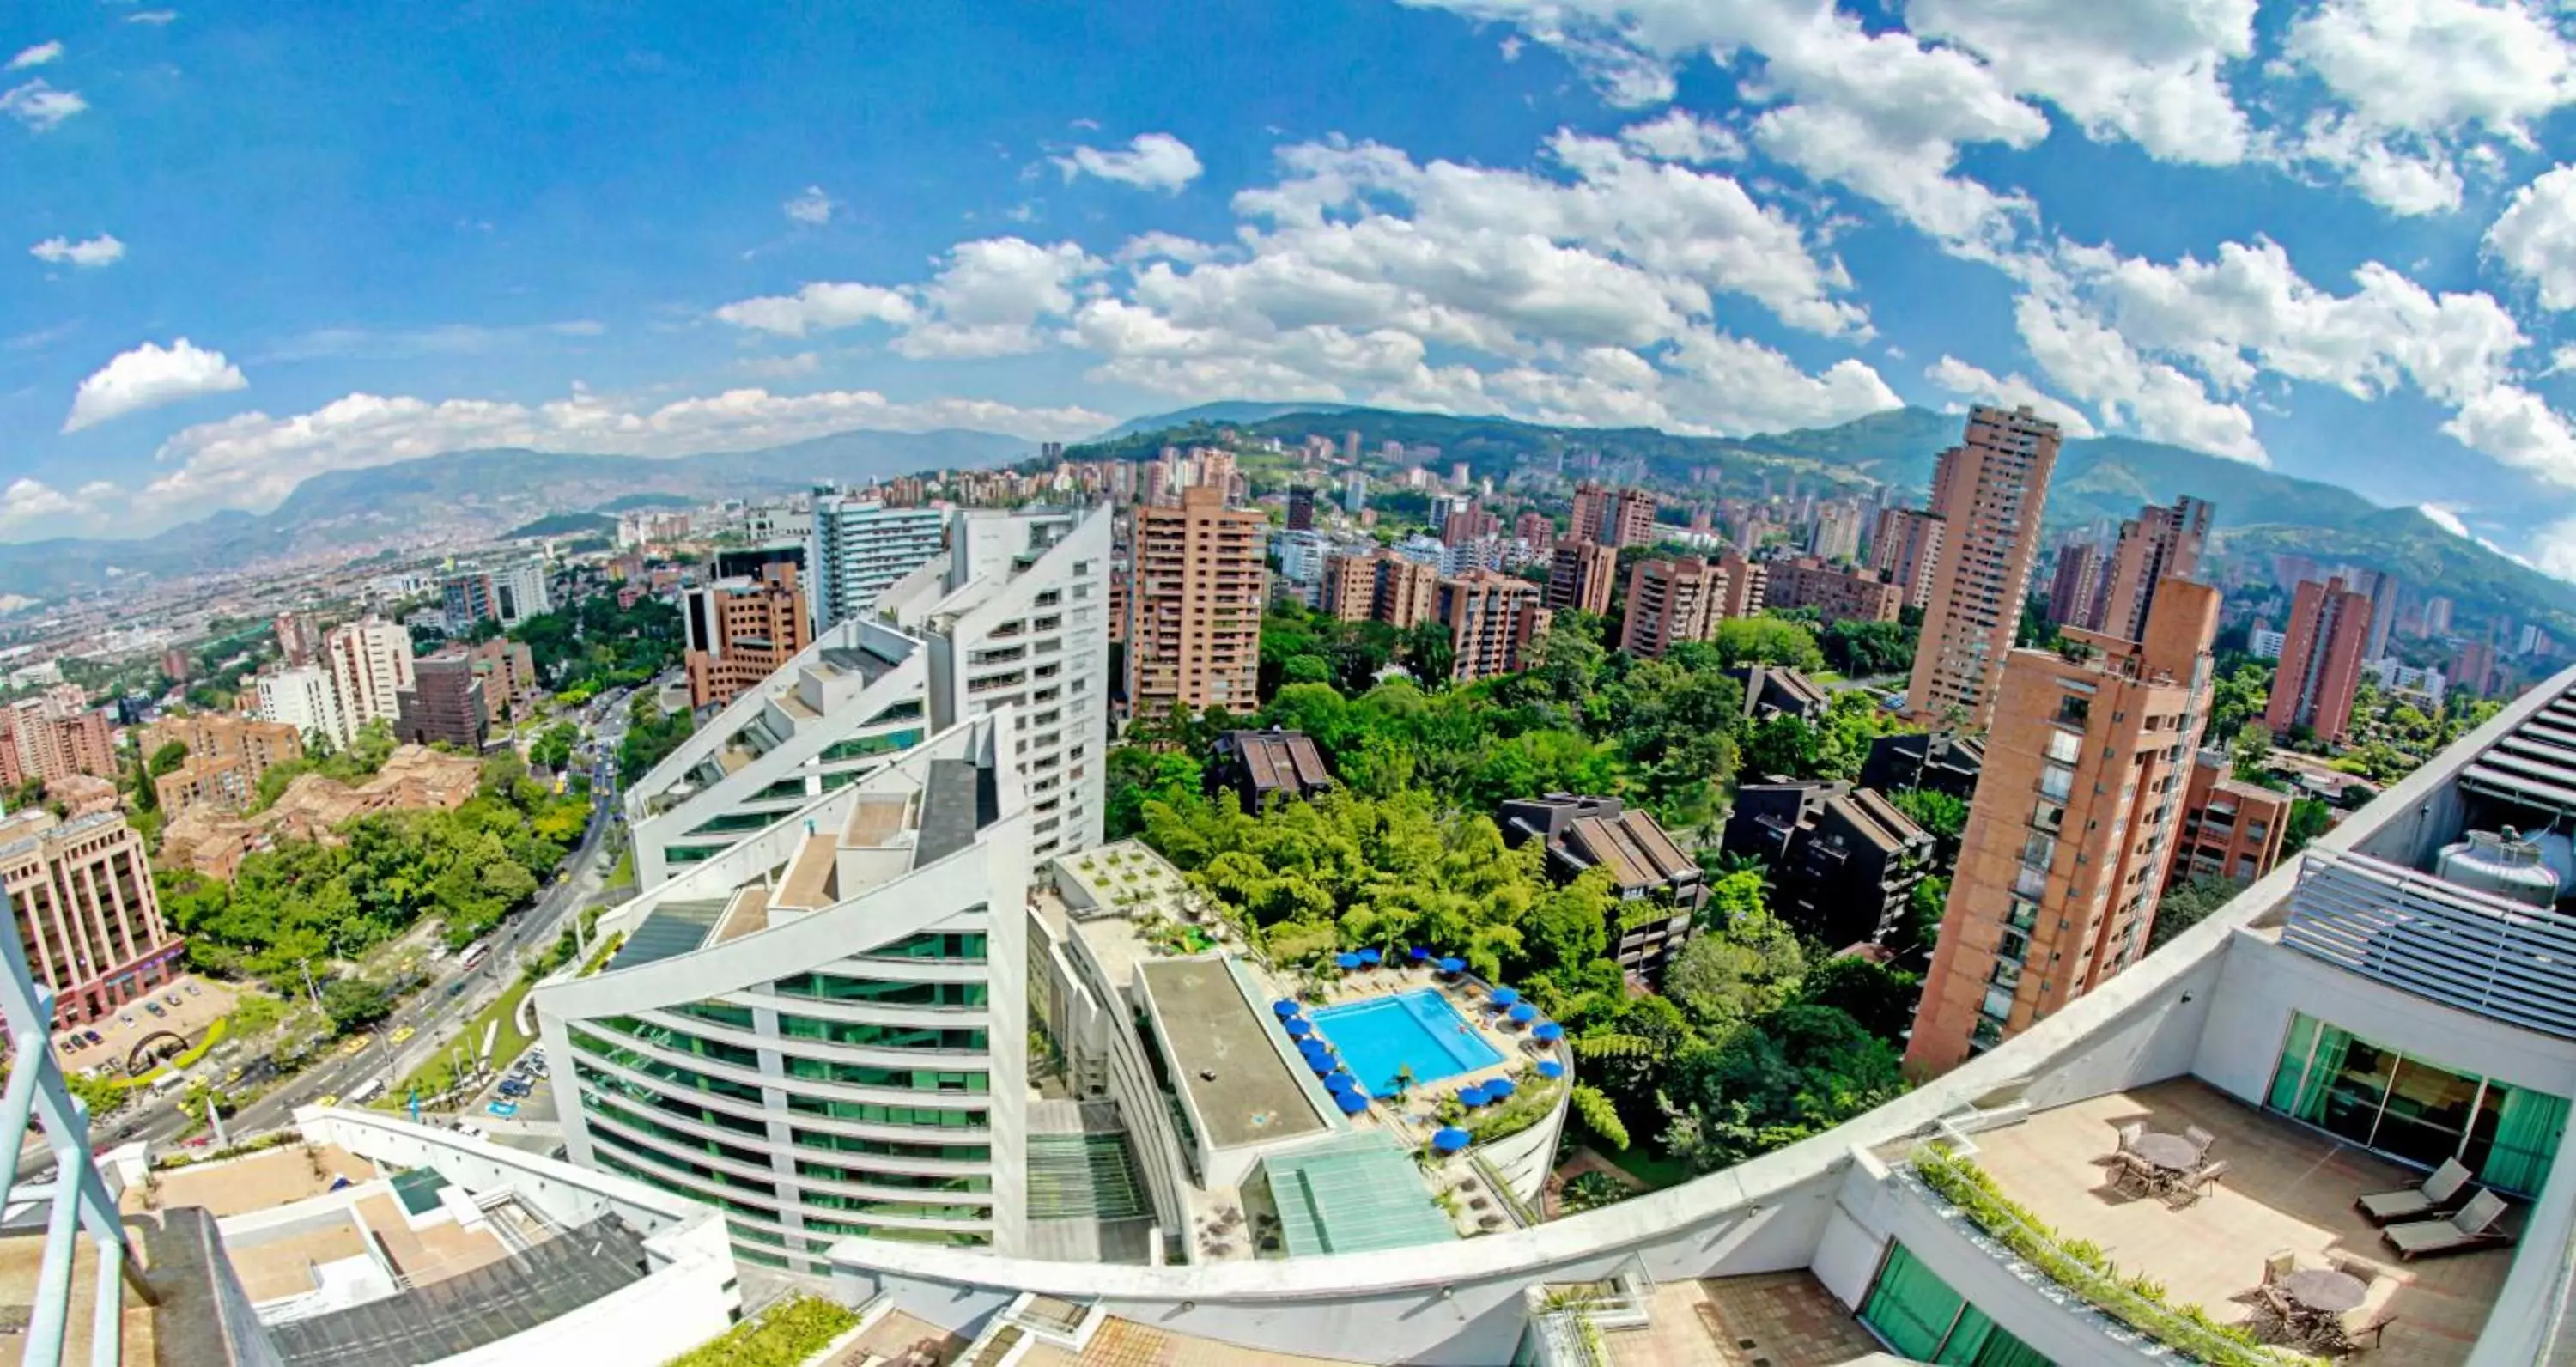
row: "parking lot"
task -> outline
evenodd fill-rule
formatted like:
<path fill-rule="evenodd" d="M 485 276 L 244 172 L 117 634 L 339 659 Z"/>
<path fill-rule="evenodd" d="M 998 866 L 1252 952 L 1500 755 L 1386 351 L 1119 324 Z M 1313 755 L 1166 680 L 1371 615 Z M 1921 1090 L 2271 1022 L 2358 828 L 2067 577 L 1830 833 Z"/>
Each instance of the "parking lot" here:
<path fill-rule="evenodd" d="M 550 1076 L 537 1073 L 529 1064 L 531 1056 L 540 1052 L 542 1046 L 535 1046 L 513 1069 L 497 1079 L 476 1098 L 476 1102 L 463 1116 L 469 1120 L 502 1119 L 531 1124 L 552 1124 L 557 1120 Z"/>
<path fill-rule="evenodd" d="M 156 989 L 148 1007 L 143 999 L 127 1003 L 117 1015 L 85 1026 L 77 1047 L 73 1046 L 74 1031 L 67 1027 L 56 1032 L 60 1062 L 67 1071 L 82 1072 L 113 1060 L 120 1071 L 134 1047 L 151 1034 L 166 1032 L 179 1034 L 192 1046 L 201 1041 L 209 1024 L 233 1010 L 234 990 L 224 984 L 185 975 L 174 982 Z M 87 1042 L 87 1031 L 95 1031 L 101 1038 L 97 1045 Z"/>

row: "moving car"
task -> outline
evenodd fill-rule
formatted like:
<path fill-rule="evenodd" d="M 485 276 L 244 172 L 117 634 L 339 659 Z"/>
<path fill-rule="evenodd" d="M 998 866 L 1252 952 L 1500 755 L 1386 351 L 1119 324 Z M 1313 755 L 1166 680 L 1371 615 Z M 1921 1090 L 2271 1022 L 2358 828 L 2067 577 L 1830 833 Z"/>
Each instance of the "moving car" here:
<path fill-rule="evenodd" d="M 389 1038 L 391 1043 L 399 1045 L 417 1033 L 414 1027 L 406 1025 L 398 1028 L 391 1032 Z"/>
<path fill-rule="evenodd" d="M 313 1104 L 317 1107 L 329 1107 L 338 1105 L 339 1097 L 335 1094 L 327 1094 L 316 1099 Z"/>
<path fill-rule="evenodd" d="M 513 1101 L 495 1101 L 488 1104 L 486 1108 L 487 1112 L 495 1117 L 507 1119 L 516 1115 L 519 1106 Z"/>
<path fill-rule="evenodd" d="M 353 1036 L 342 1045 L 341 1052 L 347 1056 L 354 1057 L 364 1051 L 368 1043 L 367 1037 L 362 1034 Z"/>

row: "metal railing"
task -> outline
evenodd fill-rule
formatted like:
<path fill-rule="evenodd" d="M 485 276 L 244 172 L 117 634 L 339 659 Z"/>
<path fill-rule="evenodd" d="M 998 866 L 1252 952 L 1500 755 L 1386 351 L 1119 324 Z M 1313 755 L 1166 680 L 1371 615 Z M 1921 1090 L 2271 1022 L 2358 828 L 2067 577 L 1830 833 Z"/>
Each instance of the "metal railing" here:
<path fill-rule="evenodd" d="M 2576 1038 L 2576 981 L 2568 970 L 2576 961 L 2576 918 L 2495 896 L 2369 856 L 2346 852 L 2312 851 L 2306 855 L 2281 936 L 2282 944 L 2350 971 L 2440 1003 L 2561 1038 Z"/>
<path fill-rule="evenodd" d="M 52 1049 L 53 992 L 35 983 L 29 968 L 14 899 L 0 899 L 0 1016 L 4 1016 L 11 1043 L 9 1075 L 0 1095 L 0 1188 L 12 1199 L 49 1203 L 43 1254 L 18 1360 L 34 1367 L 60 1367 L 66 1342 L 77 1241 L 85 1235 L 98 1249 L 90 1359 L 96 1367 L 116 1367 L 122 1360 L 123 1292 L 130 1289 L 147 1306 L 157 1299 L 129 1254 L 118 1210 L 88 1146 L 89 1120 L 86 1107 L 71 1095 Z M 19 1187 L 18 1175 L 31 1115 L 41 1121 L 57 1167 L 50 1181 Z"/>

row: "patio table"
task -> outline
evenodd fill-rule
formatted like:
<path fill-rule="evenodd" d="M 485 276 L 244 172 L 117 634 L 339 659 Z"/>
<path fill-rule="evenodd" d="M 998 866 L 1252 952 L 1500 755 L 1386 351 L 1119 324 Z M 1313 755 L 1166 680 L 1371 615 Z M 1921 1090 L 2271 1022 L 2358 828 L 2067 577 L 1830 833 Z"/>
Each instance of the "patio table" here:
<path fill-rule="evenodd" d="M 2131 1147 L 2131 1152 L 2154 1167 L 2169 1172 L 2183 1172 L 2198 1165 L 2202 1151 L 2188 1139 L 2178 1135 L 2150 1133 L 2141 1136 Z"/>
<path fill-rule="evenodd" d="M 2281 1292 L 2300 1308 L 2322 1315 L 2336 1315 L 2362 1306 L 2367 1296 L 2367 1285 L 2360 1278 L 2329 1268 L 2312 1268 L 2293 1272 L 2281 1280 Z"/>

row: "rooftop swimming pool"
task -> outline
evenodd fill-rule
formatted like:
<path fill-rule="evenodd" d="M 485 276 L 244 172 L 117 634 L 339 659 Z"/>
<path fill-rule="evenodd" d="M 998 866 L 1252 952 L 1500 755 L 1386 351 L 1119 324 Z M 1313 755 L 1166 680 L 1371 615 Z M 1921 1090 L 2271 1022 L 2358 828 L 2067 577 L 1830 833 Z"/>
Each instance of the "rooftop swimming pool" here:
<path fill-rule="evenodd" d="M 1400 1073 L 1409 1068 L 1410 1083 L 1420 1086 L 1501 1063 L 1504 1056 L 1437 991 L 1425 989 L 1317 1010 L 1310 1015 L 1316 1029 L 1340 1054 L 1344 1063 L 1373 1096 L 1396 1092 Z"/>

